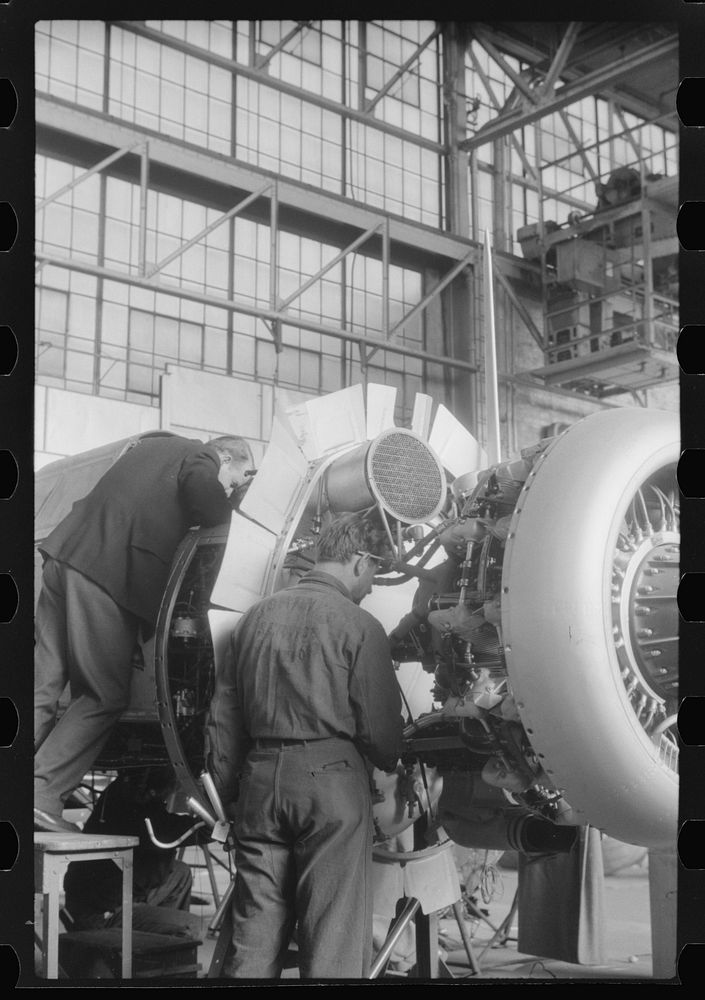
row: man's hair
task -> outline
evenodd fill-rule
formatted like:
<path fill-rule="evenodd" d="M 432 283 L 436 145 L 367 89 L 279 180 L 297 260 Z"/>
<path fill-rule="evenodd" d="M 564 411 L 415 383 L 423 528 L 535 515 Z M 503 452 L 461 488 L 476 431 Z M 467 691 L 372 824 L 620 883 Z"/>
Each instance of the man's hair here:
<path fill-rule="evenodd" d="M 214 447 L 221 453 L 228 453 L 234 461 L 238 463 L 242 463 L 246 462 L 252 464 L 253 460 L 252 452 L 249 444 L 244 438 L 237 436 L 224 435 L 210 439 L 208 443 Z"/>
<path fill-rule="evenodd" d="M 356 553 L 365 552 L 383 557 L 391 556 L 391 548 L 386 531 L 382 524 L 379 513 L 374 510 L 357 513 L 341 513 L 321 531 L 317 546 L 317 562 L 326 561 L 344 563 Z"/>

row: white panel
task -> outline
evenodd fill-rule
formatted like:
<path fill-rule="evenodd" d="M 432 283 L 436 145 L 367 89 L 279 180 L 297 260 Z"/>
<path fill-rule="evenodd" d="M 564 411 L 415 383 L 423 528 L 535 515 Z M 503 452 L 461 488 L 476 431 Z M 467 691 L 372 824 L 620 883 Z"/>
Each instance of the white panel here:
<path fill-rule="evenodd" d="M 212 641 L 215 669 L 217 673 L 233 629 L 242 616 L 242 612 L 236 611 L 227 611 L 211 608 L 208 612 L 208 618 Z"/>
<path fill-rule="evenodd" d="M 135 434 L 159 429 L 159 413 L 156 408 L 57 389 L 48 389 L 46 400 L 46 440 L 44 450 L 66 456 L 80 453 Z"/>
<path fill-rule="evenodd" d="M 470 471 L 486 467 L 487 461 L 486 453 L 471 433 L 441 404 L 438 408 L 428 442 L 430 447 L 435 451 L 443 465 L 453 476 L 458 476 Z"/>
<path fill-rule="evenodd" d="M 275 533 L 279 533 L 284 525 L 290 505 L 299 490 L 308 470 L 308 462 L 296 444 L 288 427 L 275 417 L 270 442 L 257 472 L 240 505 L 241 511 Z"/>
<path fill-rule="evenodd" d="M 277 539 L 270 531 L 237 513 L 233 512 L 223 560 L 211 597 L 211 602 L 221 607 L 244 612 L 262 596 L 268 569 Z"/>
<path fill-rule="evenodd" d="M 431 396 L 421 393 L 416 393 L 414 403 L 411 425 L 411 429 L 425 440 L 428 440 L 431 424 L 431 418 L 433 401 Z"/>
<path fill-rule="evenodd" d="M 268 441 L 271 437 L 273 416 L 275 411 L 275 402 L 274 387 L 264 384 L 260 386 L 261 395 L 260 436 L 264 441 Z"/>
<path fill-rule="evenodd" d="M 47 391 L 46 387 L 40 385 L 36 385 L 34 395 L 34 448 L 35 452 L 41 452 L 45 451 L 45 427 L 46 395 Z"/>
<path fill-rule="evenodd" d="M 41 452 L 35 452 L 34 457 L 34 470 L 38 471 L 46 465 L 47 465 L 68 456 L 62 454 L 56 454 Z"/>
<path fill-rule="evenodd" d="M 287 410 L 287 415 L 296 435 L 300 447 L 309 460 L 315 460 L 340 449 L 366 440 L 366 430 L 363 391 L 360 383 L 348 388 L 308 401 Z"/>
<path fill-rule="evenodd" d="M 162 392 L 163 408 L 168 417 L 170 430 L 174 425 L 195 429 L 191 436 L 211 437 L 221 434 L 229 434 L 258 439 L 261 435 L 261 388 L 257 382 L 168 365 L 168 375 L 162 378 Z"/>
<path fill-rule="evenodd" d="M 275 386 L 274 390 L 275 406 L 278 411 L 287 412 L 293 408 L 300 406 L 316 397 L 314 393 Z"/>
<path fill-rule="evenodd" d="M 394 417 L 394 410 L 396 402 L 397 388 L 393 386 L 387 386 L 374 383 L 370 383 L 367 387 L 366 429 L 367 439 L 372 440 L 384 431 L 395 426 Z"/>
<path fill-rule="evenodd" d="M 177 423 L 171 423 L 168 429 L 171 433 L 192 439 L 197 439 L 204 442 L 207 442 L 221 433 L 231 433 L 228 431 L 221 431 L 217 429 L 209 428 L 201 428 L 190 426 L 180 425 Z M 254 468 L 258 467 L 263 457 L 266 447 L 264 442 L 253 440 L 252 438 L 246 437 L 245 439 L 249 445 L 252 453 Z"/>

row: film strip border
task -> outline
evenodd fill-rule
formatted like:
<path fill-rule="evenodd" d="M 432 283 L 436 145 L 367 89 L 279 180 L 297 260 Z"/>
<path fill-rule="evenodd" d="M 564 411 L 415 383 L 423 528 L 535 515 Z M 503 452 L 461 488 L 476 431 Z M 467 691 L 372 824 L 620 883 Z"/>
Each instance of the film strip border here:
<path fill-rule="evenodd" d="M 32 958 L 33 943 L 32 844 L 32 740 L 27 712 L 30 705 L 33 669 L 32 586 L 27 556 L 32 552 L 33 466 L 33 238 L 33 64 L 31 44 L 31 24 L 24 25 L 20 50 L 17 0 L 0 3 L 0 237 L 0 664 L 0 900 L 0 982 L 11 987 L 19 978 L 22 948 Z"/>
<path fill-rule="evenodd" d="M 681 561 L 678 600 L 680 615 L 679 729 L 681 744 L 681 761 L 678 896 L 679 973 L 683 982 L 693 981 L 705 958 L 705 929 L 702 915 L 705 910 L 705 799 L 702 793 L 702 775 L 705 764 L 705 680 L 702 664 L 705 635 L 705 53 L 702 42 L 705 32 L 705 3 L 684 3 L 680 19 L 680 84 L 676 100 L 680 124 L 680 206 L 678 221 L 680 288 L 680 332 L 677 351 L 680 368 L 681 428 L 682 451 L 677 474 L 681 495 Z"/>
<path fill-rule="evenodd" d="M 15 986 L 22 966 L 33 963 L 32 770 L 31 716 L 33 640 L 32 587 L 34 212 L 33 41 L 34 21 L 58 15 L 49 0 L 0 0 L 0 653 L 0 983 Z M 705 642 L 705 48 L 705 3 L 682 0 L 643 0 L 637 11 L 627 3 L 568 2 L 557 13 L 548 2 L 531 10 L 506 0 L 492 14 L 520 20 L 536 16 L 564 19 L 610 20 L 620 16 L 675 20 L 679 24 L 681 84 L 677 103 L 680 120 L 680 311 L 682 327 L 678 345 L 681 381 L 682 455 L 678 471 L 682 509 L 680 665 L 681 708 L 679 713 L 682 771 L 680 810 L 678 902 L 679 981 L 694 981 L 705 957 L 705 800 L 701 788 L 705 765 L 705 675 L 702 665 Z M 88 3 L 64 0 L 59 16 L 79 18 L 141 17 L 164 14 L 164 3 Z M 198 16 L 227 16 L 221 4 L 200 6 Z M 169 3 L 168 17 L 190 16 L 180 3 Z M 399 15 L 440 16 L 442 10 L 400 11 Z M 357 8 L 349 16 L 365 16 Z"/>

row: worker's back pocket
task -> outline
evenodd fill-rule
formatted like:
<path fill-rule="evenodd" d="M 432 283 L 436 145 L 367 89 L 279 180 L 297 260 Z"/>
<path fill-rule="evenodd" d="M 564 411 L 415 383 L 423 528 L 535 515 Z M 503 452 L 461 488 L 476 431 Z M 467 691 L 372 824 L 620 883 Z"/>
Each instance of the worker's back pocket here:
<path fill-rule="evenodd" d="M 340 759 L 328 762 L 311 769 L 311 774 L 315 775 L 320 774 L 326 774 L 338 772 L 343 772 L 347 771 L 352 773 L 354 770 L 352 763 L 347 759 Z"/>

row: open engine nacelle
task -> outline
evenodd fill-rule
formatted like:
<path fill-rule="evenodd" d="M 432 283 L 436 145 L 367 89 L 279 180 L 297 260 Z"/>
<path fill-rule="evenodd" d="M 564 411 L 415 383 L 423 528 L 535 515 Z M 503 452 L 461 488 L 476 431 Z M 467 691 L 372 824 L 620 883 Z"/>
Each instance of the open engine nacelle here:
<path fill-rule="evenodd" d="M 440 406 L 430 434 L 398 428 L 372 408 L 370 390 L 383 395 L 386 387 L 368 387 L 367 408 L 359 385 L 279 414 L 261 466 L 229 528 L 193 529 L 178 550 L 163 600 L 156 635 L 136 659 L 131 704 L 100 759 L 103 769 L 171 760 L 184 792 L 208 805 L 198 779 L 203 766 L 203 731 L 221 646 L 241 613 L 262 596 L 295 582 L 311 565 L 320 528 L 333 513 L 376 506 L 384 515 L 398 560 L 363 603 L 390 632 L 407 713 L 406 752 L 396 775 L 375 774 L 377 840 L 388 839 L 431 810 L 454 840 L 467 846 L 527 850 L 561 849 L 577 825 L 590 824 L 623 841 L 658 849 L 675 844 L 678 800 L 676 718 L 677 704 L 678 463 L 679 431 L 676 414 L 640 409 L 613 409 L 589 416 L 509 461 L 487 467 L 477 442 Z"/>

